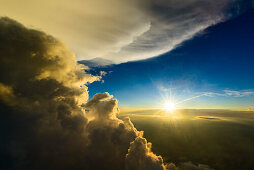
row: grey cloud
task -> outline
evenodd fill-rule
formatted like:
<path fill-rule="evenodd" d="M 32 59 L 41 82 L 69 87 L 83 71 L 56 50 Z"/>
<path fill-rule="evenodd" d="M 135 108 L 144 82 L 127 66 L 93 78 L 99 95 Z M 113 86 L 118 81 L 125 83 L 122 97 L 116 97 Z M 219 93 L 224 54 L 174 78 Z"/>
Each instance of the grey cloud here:
<path fill-rule="evenodd" d="M 223 20 L 227 17 L 225 15 L 225 11 L 231 4 L 227 0 L 217 1 L 208 1 L 196 0 L 180 2 L 175 0 L 168 1 L 164 0 L 154 1 L 150 0 L 151 5 L 149 10 L 147 10 L 151 24 L 150 29 L 140 36 L 127 46 L 123 47 L 119 53 L 114 54 L 110 54 L 111 59 L 117 55 L 123 57 L 119 61 L 137 60 L 151 57 L 156 56 L 169 51 L 173 49 L 178 45 L 184 41 L 193 37 L 193 36 L 206 28 Z"/>
<path fill-rule="evenodd" d="M 207 165 L 203 164 L 196 165 L 191 162 L 183 162 L 185 163 L 181 163 L 179 166 L 179 170 L 215 170 L 211 168 Z"/>
<path fill-rule="evenodd" d="M 209 120 L 218 120 L 216 121 L 220 120 L 221 120 L 221 119 L 217 117 L 203 116 L 199 116 L 196 118 L 200 119 Z"/>

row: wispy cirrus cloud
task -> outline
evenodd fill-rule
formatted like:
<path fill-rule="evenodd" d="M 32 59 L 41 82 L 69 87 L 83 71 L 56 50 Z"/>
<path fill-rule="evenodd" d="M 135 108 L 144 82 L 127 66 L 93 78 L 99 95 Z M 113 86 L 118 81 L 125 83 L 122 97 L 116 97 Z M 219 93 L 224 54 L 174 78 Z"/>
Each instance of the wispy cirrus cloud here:
<path fill-rule="evenodd" d="M 217 96 L 232 97 L 245 97 L 254 95 L 254 90 L 224 90 L 221 92 L 206 92 L 202 94 L 205 96 L 213 97 Z"/>

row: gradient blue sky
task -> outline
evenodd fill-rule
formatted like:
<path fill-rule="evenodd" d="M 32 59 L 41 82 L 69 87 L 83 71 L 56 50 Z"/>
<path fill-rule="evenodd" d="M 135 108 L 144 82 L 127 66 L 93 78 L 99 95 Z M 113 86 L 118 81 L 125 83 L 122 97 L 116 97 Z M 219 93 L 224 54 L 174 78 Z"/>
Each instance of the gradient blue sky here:
<path fill-rule="evenodd" d="M 169 96 L 169 91 L 174 96 L 174 100 L 180 101 L 197 96 L 201 96 L 194 99 L 183 102 L 177 107 L 184 108 L 222 108 L 241 109 L 245 110 L 254 108 L 254 51 L 254 10 L 252 9 L 239 16 L 223 23 L 210 27 L 203 32 L 197 35 L 192 39 L 187 41 L 174 50 L 163 55 L 146 60 L 131 62 L 110 66 L 103 68 L 97 68 L 90 71 L 94 74 L 98 74 L 102 70 L 109 74 L 103 77 L 104 82 L 96 82 L 89 85 L 90 97 L 96 93 L 107 91 L 115 96 L 119 101 L 120 107 L 159 107 L 166 96 Z"/>

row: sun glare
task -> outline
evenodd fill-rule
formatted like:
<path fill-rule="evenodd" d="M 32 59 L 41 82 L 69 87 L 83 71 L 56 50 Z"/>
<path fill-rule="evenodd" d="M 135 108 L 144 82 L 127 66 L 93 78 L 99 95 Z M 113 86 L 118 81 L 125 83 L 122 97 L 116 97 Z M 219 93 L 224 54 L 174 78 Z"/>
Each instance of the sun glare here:
<path fill-rule="evenodd" d="M 164 103 L 164 109 L 167 111 L 173 112 L 175 109 L 175 104 L 172 102 L 167 101 L 167 102 Z"/>

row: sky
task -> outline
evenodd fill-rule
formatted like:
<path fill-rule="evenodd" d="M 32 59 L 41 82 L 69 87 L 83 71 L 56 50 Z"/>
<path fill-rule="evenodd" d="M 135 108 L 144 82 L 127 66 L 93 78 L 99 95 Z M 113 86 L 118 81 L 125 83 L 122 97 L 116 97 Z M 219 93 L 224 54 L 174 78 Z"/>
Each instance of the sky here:
<path fill-rule="evenodd" d="M 253 0 L 78 0 L 71 1 L 53 0 L 0 0 L 0 149 L 0 170 L 71 170 L 193 170 L 254 169 L 254 140 L 253 135 L 254 101 L 253 56 L 254 4 Z"/>
<path fill-rule="evenodd" d="M 161 106 L 160 102 L 163 102 L 171 93 L 174 99 L 180 101 L 194 97 L 194 99 L 186 101 L 178 105 L 181 108 L 213 108 L 245 110 L 253 109 L 254 97 L 254 79 L 252 79 L 253 72 L 253 41 L 254 35 L 253 31 L 254 27 L 254 11 L 252 9 L 239 16 L 225 22 L 210 27 L 170 52 L 154 58 L 135 62 L 131 62 L 100 68 L 93 69 L 90 71 L 99 74 L 100 70 L 109 73 L 103 77 L 104 82 L 95 82 L 89 85 L 90 94 L 104 91 L 108 91 L 113 94 L 119 99 L 120 106 L 125 107 L 152 107 L 157 108 Z"/>

